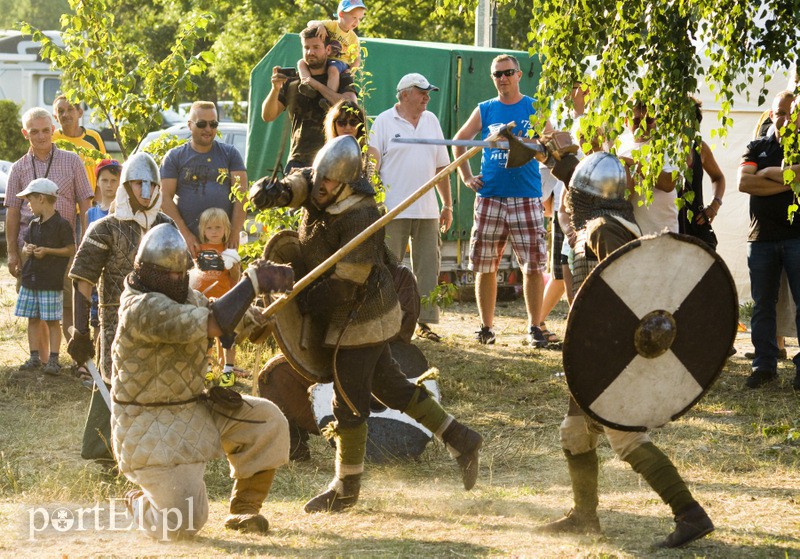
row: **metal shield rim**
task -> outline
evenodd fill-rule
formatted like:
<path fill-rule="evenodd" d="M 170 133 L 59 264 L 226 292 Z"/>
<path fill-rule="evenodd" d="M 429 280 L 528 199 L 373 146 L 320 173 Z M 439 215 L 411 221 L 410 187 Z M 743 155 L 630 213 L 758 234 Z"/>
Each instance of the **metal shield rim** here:
<path fill-rule="evenodd" d="M 637 248 L 644 242 L 663 236 L 668 236 L 676 240 L 695 245 L 712 257 L 714 264 L 721 267 L 732 294 L 731 303 L 734 314 L 738 317 L 738 299 L 736 286 L 729 269 L 722 258 L 702 241 L 693 237 L 670 232 L 640 237 L 627 243 L 610 254 L 591 271 L 576 294 L 567 322 L 567 333 L 571 330 L 575 321 L 580 319 L 582 308 L 581 292 L 598 282 L 604 270 L 628 253 Z M 567 383 L 571 396 L 585 414 L 603 425 L 622 431 L 645 431 L 656 426 L 639 426 L 623 425 L 601 417 L 575 396 L 576 389 L 581 388 L 575 386 L 576 380 L 569 373 L 570 364 L 568 364 L 569 356 L 576 352 L 577 343 L 573 342 L 568 334 L 564 341 L 562 357 Z M 698 396 L 670 417 L 671 422 L 683 416 L 702 399 L 715 384 L 727 363 L 726 356 L 709 376 L 709 381 L 702 389 Z M 735 320 L 727 337 L 728 347 L 732 347 L 736 337 L 737 325 Z M 717 334 L 724 335 L 724 331 Z"/>

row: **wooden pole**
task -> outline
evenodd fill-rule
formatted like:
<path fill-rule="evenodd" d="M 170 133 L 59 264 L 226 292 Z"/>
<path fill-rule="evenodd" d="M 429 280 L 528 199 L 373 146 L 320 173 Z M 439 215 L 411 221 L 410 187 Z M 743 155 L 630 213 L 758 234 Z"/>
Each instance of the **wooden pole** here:
<path fill-rule="evenodd" d="M 473 147 L 448 165 L 396 207 L 376 221 L 323 262 L 294 284 L 291 292 L 279 297 L 266 308 L 263 314 L 266 318 L 276 313 L 301 291 L 318 278 L 368 238 L 380 229 L 384 227 L 396 216 L 407 208 L 464 162 L 480 151 L 483 147 Z"/>

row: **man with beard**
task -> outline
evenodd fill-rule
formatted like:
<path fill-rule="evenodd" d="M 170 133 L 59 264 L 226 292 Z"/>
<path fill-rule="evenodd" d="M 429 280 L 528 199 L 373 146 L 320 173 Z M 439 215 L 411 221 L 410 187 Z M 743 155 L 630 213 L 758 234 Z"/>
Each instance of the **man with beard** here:
<path fill-rule="evenodd" d="M 324 143 L 324 120 L 328 107 L 333 105 L 341 99 L 357 102 L 356 92 L 352 77 L 348 74 L 341 75 L 339 89 L 334 91 L 327 87 L 327 60 L 330 54 L 329 36 L 323 39 L 318 36 L 319 27 L 308 27 L 300 33 L 304 59 L 312 75 L 306 80 L 290 79 L 279 71 L 281 67 L 274 66 L 271 81 L 272 87 L 262 106 L 262 119 L 266 122 L 272 122 L 286 109 L 291 120 L 292 134 L 290 153 L 285 172 L 287 176 L 293 168 L 310 167 L 316 154 Z M 302 82 L 319 92 L 319 97 L 312 98 L 300 93 L 298 89 Z"/>
<path fill-rule="evenodd" d="M 703 508 L 694 498 L 670 459 L 652 443 L 647 433 L 642 431 L 623 431 L 604 426 L 587 416 L 580 408 L 574 398 L 570 398 L 568 412 L 560 427 L 561 444 L 566 457 L 573 490 L 574 506 L 564 518 L 540 527 L 539 531 L 551 533 L 601 533 L 598 515 L 598 459 L 596 450 L 599 434 L 604 434 L 614 452 L 647 482 L 673 511 L 677 527 L 657 546 L 671 548 L 683 546 L 712 532 L 715 527 Z M 625 168 L 617 157 L 604 152 L 595 152 L 582 160 L 575 169 L 570 181 L 567 199 L 571 212 L 572 227 L 577 234 L 574 250 L 573 282 L 576 292 L 593 268 L 615 250 L 640 236 L 641 231 L 634 218 L 634 211 L 626 197 L 628 178 Z"/>
<path fill-rule="evenodd" d="M 288 461 L 289 439 L 287 422 L 277 406 L 264 399 L 241 395 L 219 386 L 204 392 L 206 352 L 209 338 L 233 335 L 257 294 L 291 289 L 293 278 L 291 268 L 256 259 L 245 272 L 241 281 L 224 296 L 211 303 L 201 294 L 189 288 L 187 271 L 191 261 L 186 243 L 176 228 L 167 224 L 156 226 L 143 237 L 120 301 L 119 324 L 113 352 L 112 397 L 112 441 L 121 472 L 141 489 L 128 494 L 127 501 L 136 525 L 152 537 L 165 540 L 196 534 L 208 519 L 208 501 L 203 477 L 206 461 L 225 455 L 234 482 L 226 528 L 248 532 L 265 533 L 269 524 L 259 511 L 270 489 L 277 468 Z"/>
<path fill-rule="evenodd" d="M 388 407 L 404 412 L 436 435 L 457 460 L 465 489 L 472 489 L 477 479 L 482 436 L 456 420 L 422 386 L 409 382 L 392 356 L 388 342 L 400 329 L 401 311 L 391 276 L 384 262 L 384 231 L 379 230 L 344 257 L 328 272 L 298 296 L 301 311 L 325 326 L 323 346 L 334 348 L 333 367 L 334 384 L 333 411 L 335 419 L 330 434 L 337 447 L 334 478 L 327 489 L 306 503 L 304 510 L 309 513 L 339 511 L 354 505 L 358 500 L 367 439 L 367 419 L 372 395 Z M 353 136 L 340 136 L 328 142 L 317 155 L 312 168 L 298 169 L 282 180 L 260 179 L 251 188 L 250 199 L 257 208 L 282 207 L 304 208 L 298 233 L 304 269 L 312 270 L 380 218 L 372 186 L 361 174 L 361 149 Z"/>

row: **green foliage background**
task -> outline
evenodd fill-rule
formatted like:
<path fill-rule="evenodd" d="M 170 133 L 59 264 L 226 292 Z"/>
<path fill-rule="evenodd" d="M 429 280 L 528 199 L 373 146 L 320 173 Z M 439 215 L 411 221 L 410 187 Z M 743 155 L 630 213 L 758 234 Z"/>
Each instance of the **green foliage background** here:
<path fill-rule="evenodd" d="M 20 106 L 12 101 L 8 100 L 0 100 L 0 129 L 8 132 L 0 135 L 0 160 L 11 161 L 15 161 L 21 157 L 27 152 L 29 145 L 26 139 L 19 132 L 22 127 L 19 115 Z"/>

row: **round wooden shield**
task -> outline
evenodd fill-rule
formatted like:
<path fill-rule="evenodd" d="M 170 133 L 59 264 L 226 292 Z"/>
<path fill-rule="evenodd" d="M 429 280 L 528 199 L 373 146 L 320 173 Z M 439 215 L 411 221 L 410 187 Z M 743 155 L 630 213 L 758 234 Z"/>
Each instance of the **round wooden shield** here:
<path fill-rule="evenodd" d="M 309 381 L 295 371 L 282 354 L 277 354 L 267 362 L 258 375 L 258 396 L 268 399 L 278 406 L 289 422 L 295 424 L 312 433 L 319 434 L 319 432 L 311 406 L 310 396 L 308 390 L 313 383 Z"/>
<path fill-rule="evenodd" d="M 640 431 L 662 425 L 685 414 L 710 388 L 723 369 L 736 335 L 738 319 L 738 299 L 735 284 L 724 261 L 703 243 L 689 236 L 669 233 L 635 240 L 625 245 L 600 262 L 583 283 L 570 310 L 563 350 L 564 369 L 571 394 L 584 412 L 601 423 L 619 430 Z"/>
<path fill-rule="evenodd" d="M 296 299 L 292 299 L 271 317 L 270 327 L 280 349 L 295 371 L 313 382 L 326 382 L 332 379 L 332 349 L 323 347 L 325 325 L 300 312 Z M 296 278 L 301 278 L 306 272 L 302 263 L 298 232 L 285 230 L 277 233 L 269 240 L 264 250 L 264 258 L 277 263 L 292 265 Z"/>

